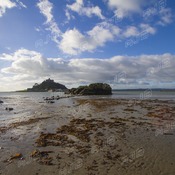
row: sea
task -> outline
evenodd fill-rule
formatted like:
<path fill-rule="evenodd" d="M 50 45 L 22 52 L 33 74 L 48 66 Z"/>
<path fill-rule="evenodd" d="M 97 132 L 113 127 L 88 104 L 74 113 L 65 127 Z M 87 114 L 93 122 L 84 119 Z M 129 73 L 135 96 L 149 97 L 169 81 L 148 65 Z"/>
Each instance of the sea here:
<path fill-rule="evenodd" d="M 30 119 L 32 117 L 39 116 L 42 114 L 53 114 L 57 112 L 57 109 L 61 109 L 63 105 L 64 106 L 69 106 L 71 111 L 71 106 L 74 102 L 76 97 L 77 98 L 96 98 L 123 99 L 128 99 L 129 101 L 138 100 L 157 100 L 155 99 L 162 100 L 175 101 L 175 91 L 168 91 L 170 90 L 164 91 L 157 91 L 149 89 L 145 89 L 147 90 L 114 90 L 112 94 L 113 95 L 101 96 L 81 96 L 70 98 L 63 98 L 59 100 L 56 100 L 54 104 L 49 104 L 45 103 L 44 98 L 47 97 L 58 96 L 62 97 L 67 96 L 62 92 L 0 92 L 0 100 L 4 102 L 0 104 L 0 128 L 5 127 L 11 124 L 12 123 Z M 13 110 L 11 111 L 6 110 L 6 108 L 13 108 Z"/>
<path fill-rule="evenodd" d="M 136 99 L 145 100 L 149 99 L 168 100 L 175 100 L 175 90 L 156 90 L 147 89 L 143 90 L 114 90 L 112 91 L 112 95 L 103 96 L 88 96 L 91 98 L 97 98 L 95 97 L 101 98 L 128 99 Z M 62 97 L 67 96 L 62 92 L 0 92 L 0 100 L 4 98 L 9 99 L 7 98 L 12 98 L 17 100 L 21 98 L 29 98 L 34 100 L 35 101 L 39 101 L 45 97 L 59 96 Z"/>

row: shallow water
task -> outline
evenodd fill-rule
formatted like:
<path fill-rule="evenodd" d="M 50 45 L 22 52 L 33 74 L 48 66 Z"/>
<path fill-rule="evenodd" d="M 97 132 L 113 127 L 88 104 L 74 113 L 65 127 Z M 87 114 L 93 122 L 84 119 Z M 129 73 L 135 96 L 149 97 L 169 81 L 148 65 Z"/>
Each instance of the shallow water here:
<path fill-rule="evenodd" d="M 61 96 L 65 96 L 63 92 L 0 92 L 0 98 L 4 103 L 0 105 L 0 126 L 3 126 L 10 123 L 29 118 L 30 117 L 38 114 L 42 111 L 49 113 L 49 110 L 51 110 L 50 106 L 54 107 L 58 107 L 66 105 L 68 105 L 73 102 L 69 98 L 61 99 L 57 101 L 55 101 L 55 104 L 48 104 L 44 103 L 43 97 Z M 142 90 L 136 91 L 113 91 L 113 94 L 108 96 L 93 96 L 77 97 L 80 98 L 103 98 L 122 99 L 126 99 L 133 100 L 131 99 L 147 100 L 151 99 L 170 100 L 175 100 L 175 91 L 153 91 L 149 89 L 148 90 L 140 91 Z M 6 107 L 10 107 L 14 108 L 14 110 L 9 112 L 5 110 Z"/>

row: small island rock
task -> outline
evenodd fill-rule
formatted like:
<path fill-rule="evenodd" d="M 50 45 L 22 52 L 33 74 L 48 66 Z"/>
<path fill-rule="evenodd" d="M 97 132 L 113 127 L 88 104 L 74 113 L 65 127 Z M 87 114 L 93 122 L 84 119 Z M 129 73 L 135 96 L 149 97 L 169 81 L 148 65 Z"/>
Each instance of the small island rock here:
<path fill-rule="evenodd" d="M 69 93 L 75 95 L 111 95 L 112 93 L 112 88 L 110 87 L 111 86 L 105 83 L 92 83 L 94 84 L 90 84 L 89 86 L 80 86 L 77 88 L 73 88 L 69 90 Z"/>

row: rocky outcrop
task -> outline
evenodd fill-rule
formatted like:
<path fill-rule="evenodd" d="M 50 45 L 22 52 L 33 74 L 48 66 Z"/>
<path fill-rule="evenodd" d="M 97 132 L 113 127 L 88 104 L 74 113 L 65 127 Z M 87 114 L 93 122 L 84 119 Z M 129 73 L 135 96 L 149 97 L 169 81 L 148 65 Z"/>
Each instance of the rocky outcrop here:
<path fill-rule="evenodd" d="M 54 82 L 54 80 L 48 79 L 44 81 L 40 84 L 38 84 L 36 83 L 32 88 L 28 88 L 27 91 L 30 92 L 40 92 L 55 91 L 63 91 L 67 89 L 66 86 L 63 85 L 58 83 Z"/>
<path fill-rule="evenodd" d="M 112 88 L 110 87 L 111 86 L 105 83 L 92 83 L 94 84 L 90 84 L 89 86 L 80 86 L 77 88 L 73 88 L 69 90 L 69 93 L 75 95 L 111 95 L 112 93 Z"/>

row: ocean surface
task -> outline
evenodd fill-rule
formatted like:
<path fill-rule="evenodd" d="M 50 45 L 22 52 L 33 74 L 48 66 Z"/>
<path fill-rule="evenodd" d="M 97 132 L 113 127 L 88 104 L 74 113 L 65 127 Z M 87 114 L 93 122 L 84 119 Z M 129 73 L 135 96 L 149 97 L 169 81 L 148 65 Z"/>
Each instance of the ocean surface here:
<path fill-rule="evenodd" d="M 149 89 L 145 90 L 129 91 L 113 91 L 113 98 L 122 98 L 127 99 L 127 98 L 131 99 L 133 98 L 142 100 L 151 99 L 168 100 L 175 100 L 175 90 L 170 90 L 172 91 L 166 90 L 154 90 Z"/>
<path fill-rule="evenodd" d="M 142 100 L 143 99 L 150 99 L 169 100 L 175 100 L 175 89 L 174 91 L 170 91 L 166 90 L 162 91 L 156 90 L 156 91 L 149 89 L 145 90 L 140 90 L 134 91 L 130 90 L 126 91 L 116 91 L 116 90 L 112 92 L 114 94 L 107 96 L 91 96 L 90 98 L 96 97 L 107 98 L 127 99 L 131 99 L 133 98 Z M 18 99 L 23 98 L 29 98 L 34 100 L 35 101 L 40 101 L 44 98 L 42 97 L 62 96 L 65 96 L 63 92 L 0 92 L 0 100 L 3 100 L 3 98 L 10 99 L 16 99 L 18 102 Z"/>

